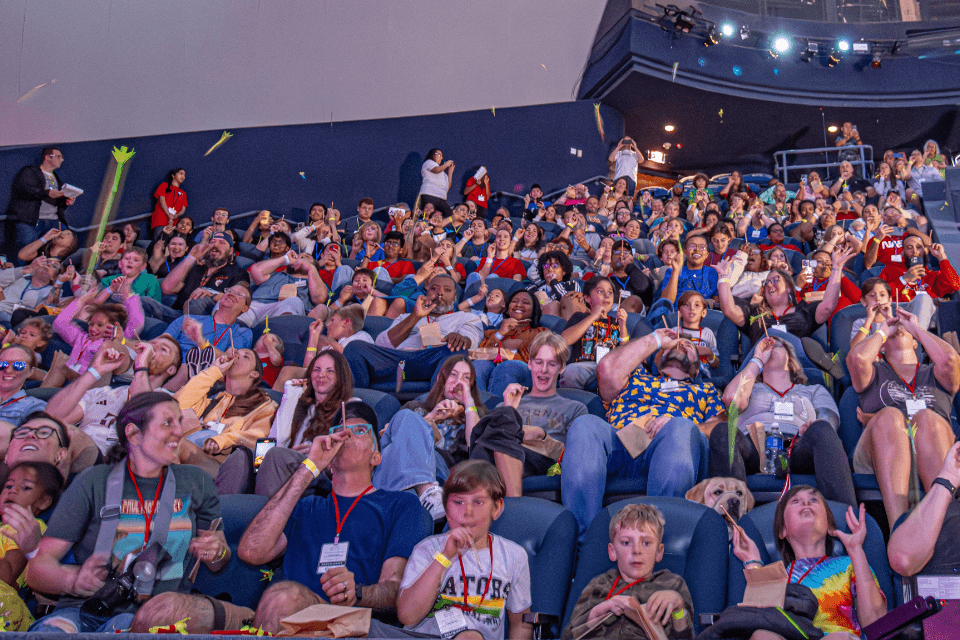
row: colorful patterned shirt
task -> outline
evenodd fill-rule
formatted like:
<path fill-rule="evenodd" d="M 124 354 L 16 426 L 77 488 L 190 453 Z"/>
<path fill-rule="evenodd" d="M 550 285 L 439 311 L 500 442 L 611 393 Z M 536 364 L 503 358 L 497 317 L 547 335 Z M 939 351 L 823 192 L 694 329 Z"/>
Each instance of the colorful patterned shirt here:
<path fill-rule="evenodd" d="M 811 589 L 816 597 L 819 607 L 813 624 L 825 633 L 844 631 L 859 636 L 861 631 L 855 607 L 856 599 L 856 580 L 849 556 L 830 557 L 819 564 L 821 558 L 806 558 L 797 560 L 789 569 L 790 583 L 799 583 Z M 874 581 L 878 581 L 871 571 Z"/>
<path fill-rule="evenodd" d="M 655 416 L 666 415 L 685 418 L 701 424 L 725 411 L 725 407 L 716 388 L 712 383 L 696 384 L 647 374 L 642 366 L 634 371 L 628 383 L 618 396 L 608 406 L 608 422 L 618 430 L 634 420 L 648 414 Z"/>

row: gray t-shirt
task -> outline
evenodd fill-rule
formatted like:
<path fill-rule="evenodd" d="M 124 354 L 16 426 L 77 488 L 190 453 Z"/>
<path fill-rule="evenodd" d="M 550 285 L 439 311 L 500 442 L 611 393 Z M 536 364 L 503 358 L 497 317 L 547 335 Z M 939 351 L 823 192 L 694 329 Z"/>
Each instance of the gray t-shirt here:
<path fill-rule="evenodd" d="M 298 297 L 303 301 L 305 309 L 309 311 L 313 306 L 310 299 L 309 290 L 308 279 L 306 278 L 292 276 L 284 272 L 276 272 L 268 280 L 256 287 L 252 293 L 252 301 L 270 303 L 279 301 L 281 287 L 288 284 L 296 284 Z"/>
<path fill-rule="evenodd" d="M 787 436 L 794 436 L 798 431 L 800 426 L 816 420 L 827 420 L 835 430 L 839 428 L 839 411 L 835 402 L 824 386 L 818 384 L 794 385 L 782 397 L 763 382 L 756 382 L 751 393 L 748 407 L 740 413 L 738 427 L 746 433 L 746 426 L 753 422 L 761 422 L 767 426 L 777 422 L 782 433 Z M 784 411 L 777 413 L 776 403 L 792 403 L 792 407 L 781 405 L 781 409 L 792 409 L 789 419 L 784 417 Z"/>
<path fill-rule="evenodd" d="M 564 443 L 568 428 L 576 417 L 588 414 L 587 407 L 579 401 L 568 399 L 557 394 L 547 397 L 534 397 L 527 395 L 521 399 L 518 410 L 524 425 L 540 427 L 550 436 Z"/>
<path fill-rule="evenodd" d="M 166 468 L 173 471 L 176 479 L 176 496 L 173 516 L 164 547 L 173 558 L 160 572 L 154 593 L 177 590 L 183 576 L 188 546 L 199 530 L 207 530 L 213 520 L 221 516 L 221 507 L 212 478 L 198 467 L 186 465 L 172 465 Z M 85 562 L 94 552 L 101 521 L 100 510 L 105 504 L 106 482 L 113 465 L 97 465 L 82 472 L 67 488 L 50 519 L 45 536 L 75 543 L 71 546 L 77 565 Z M 129 552 L 139 553 L 144 543 L 144 517 L 135 487 L 127 474 L 124 482 L 121 506 L 121 513 L 113 548 L 114 559 L 120 563 Z M 136 478 L 147 511 L 151 510 L 159 478 Z M 61 599 L 60 606 L 66 606 L 65 600 Z"/>

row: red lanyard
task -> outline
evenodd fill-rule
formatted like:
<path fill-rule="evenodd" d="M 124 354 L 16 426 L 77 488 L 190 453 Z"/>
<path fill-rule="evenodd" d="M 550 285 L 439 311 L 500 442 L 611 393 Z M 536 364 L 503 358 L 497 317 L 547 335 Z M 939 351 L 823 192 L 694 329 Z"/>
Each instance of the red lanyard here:
<path fill-rule="evenodd" d="M 215 318 L 211 317 L 213 324 L 213 336 L 214 338 L 213 345 L 217 346 L 219 342 L 229 330 L 230 326 L 224 329 L 218 338 L 217 335 L 217 323 Z"/>
<path fill-rule="evenodd" d="M 609 337 L 612 332 L 613 322 L 608 316 L 606 330 L 603 338 L 599 342 L 599 344 L 603 344 L 607 342 Z"/>
<path fill-rule="evenodd" d="M 786 316 L 788 312 L 792 309 L 793 309 L 793 305 L 791 303 L 780 317 L 773 312 L 772 308 L 770 312 L 778 325 L 780 322 L 780 318 Z"/>
<path fill-rule="evenodd" d="M 796 584 L 802 584 L 802 581 L 818 566 L 826 560 L 829 556 L 823 556 L 800 577 Z M 792 583 L 792 578 L 794 567 L 796 560 L 790 564 L 790 573 L 788 581 Z"/>
<path fill-rule="evenodd" d="M 490 573 L 479 602 L 475 608 L 468 604 L 468 583 L 466 579 L 465 571 L 461 555 L 457 555 L 460 565 L 463 583 L 463 597 L 464 601 L 463 605 L 453 604 L 453 607 L 463 610 L 473 610 L 478 609 L 483 602 L 488 591 L 491 581 L 492 583 L 493 565 L 492 535 L 487 534 L 490 559 Z"/>
<path fill-rule="evenodd" d="M 15 403 L 27 397 L 26 395 L 21 396 L 9 399 L 1 404 L 0 403 L 0 408 L 3 408 L 7 406 Z"/>
<path fill-rule="evenodd" d="M 916 365 L 915 373 L 913 379 L 913 383 L 907 383 L 899 374 L 894 367 L 888 362 L 887 363 L 897 376 L 909 390 L 910 390 L 911 394 L 915 394 L 915 388 L 917 381 L 917 376 L 919 369 L 919 361 Z"/>
<path fill-rule="evenodd" d="M 615 589 L 620 580 L 620 576 L 617 577 L 606 597 L 605 600 L 608 600 L 612 597 L 619 595 L 628 589 L 639 583 L 644 581 L 646 578 L 641 578 L 630 583 L 626 585 L 618 591 L 614 592 Z"/>
<path fill-rule="evenodd" d="M 128 461 L 127 466 L 128 472 L 134 485 L 145 522 L 144 543 L 143 548 L 145 549 L 151 536 L 151 523 L 157 508 L 162 487 L 165 479 L 165 474 L 159 479 L 152 506 L 149 515 L 148 515 L 144 501 L 136 479 Z"/>
<path fill-rule="evenodd" d="M 791 384 L 789 388 L 788 388 L 783 392 L 778 391 L 770 385 L 768 383 L 764 382 L 765 385 L 782 398 L 794 388 L 795 384 Z"/>
<path fill-rule="evenodd" d="M 340 534 L 345 523 L 351 512 L 361 498 L 373 489 L 373 485 L 369 485 L 362 493 L 356 497 L 341 521 L 340 517 L 340 513 L 336 494 L 333 494 L 333 500 L 335 508 L 336 520 L 337 525 L 335 538 L 334 539 L 334 544 L 338 544 L 339 540 Z"/>

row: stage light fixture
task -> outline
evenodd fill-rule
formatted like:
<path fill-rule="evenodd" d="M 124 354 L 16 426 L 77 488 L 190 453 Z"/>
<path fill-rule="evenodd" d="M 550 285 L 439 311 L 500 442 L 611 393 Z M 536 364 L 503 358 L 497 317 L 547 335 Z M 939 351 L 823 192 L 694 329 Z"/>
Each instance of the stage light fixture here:
<path fill-rule="evenodd" d="M 801 53 L 800 57 L 803 62 L 809 63 L 818 53 L 819 49 L 818 43 L 808 41 L 805 50 Z"/>
<path fill-rule="evenodd" d="M 740 36 L 741 40 L 745 40 L 749 37 L 750 33 L 750 32 L 749 28 L 745 25 L 743 25 L 740 29 Z"/>
<path fill-rule="evenodd" d="M 875 69 L 880 69 L 882 62 L 882 55 L 880 50 L 877 46 L 873 49 L 871 67 Z"/>
<path fill-rule="evenodd" d="M 836 125 L 832 125 L 827 128 L 827 131 L 831 133 L 835 133 L 838 131 L 838 127 Z"/>
<path fill-rule="evenodd" d="M 836 49 L 840 53 L 845 53 L 849 51 L 851 46 L 850 41 L 845 39 L 842 39 L 838 41 Z"/>
<path fill-rule="evenodd" d="M 835 48 L 830 53 L 827 59 L 827 64 L 829 68 L 835 67 L 840 61 L 840 55 Z"/>
<path fill-rule="evenodd" d="M 720 31 L 723 37 L 732 37 L 735 31 L 734 25 L 730 23 L 723 23 L 720 28 Z"/>
<path fill-rule="evenodd" d="M 705 47 L 709 47 L 713 45 L 719 44 L 721 40 L 720 34 L 715 26 L 712 27 L 703 43 Z"/>
<path fill-rule="evenodd" d="M 770 48 L 768 52 L 772 58 L 777 59 L 780 55 L 790 50 L 790 40 L 784 36 L 776 36 L 773 40 Z"/>
<path fill-rule="evenodd" d="M 672 132 L 675 130 L 675 126 L 671 124 L 668 124 L 664 126 L 664 130 L 668 132 Z"/>
<path fill-rule="evenodd" d="M 689 33 L 695 25 L 689 16 L 688 16 L 682 12 L 676 15 L 674 23 L 674 31 L 685 34 Z"/>

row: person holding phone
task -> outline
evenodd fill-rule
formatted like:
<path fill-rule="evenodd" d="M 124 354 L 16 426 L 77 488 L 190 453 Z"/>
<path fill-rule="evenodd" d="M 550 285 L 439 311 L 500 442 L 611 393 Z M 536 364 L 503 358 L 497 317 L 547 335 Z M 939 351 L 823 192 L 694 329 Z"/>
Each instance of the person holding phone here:
<path fill-rule="evenodd" d="M 844 122 L 838 135 L 835 141 L 835 147 L 857 146 L 863 144 L 856 126 L 849 122 Z M 855 150 L 844 150 L 839 152 L 839 160 L 855 162 L 860 160 L 860 152 Z M 855 167 L 855 175 L 859 175 L 860 171 L 860 167 Z"/>
<path fill-rule="evenodd" d="M 944 298 L 960 290 L 960 278 L 948 259 L 942 244 L 931 244 L 928 249 L 918 236 L 908 236 L 903 238 L 902 262 L 891 262 L 884 267 L 879 276 L 890 285 L 895 294 L 895 300 L 908 303 L 906 309 L 917 316 L 919 324 L 926 329 L 936 309 L 934 298 Z M 939 269 L 931 270 L 929 264 L 929 254 L 939 261 Z"/>

